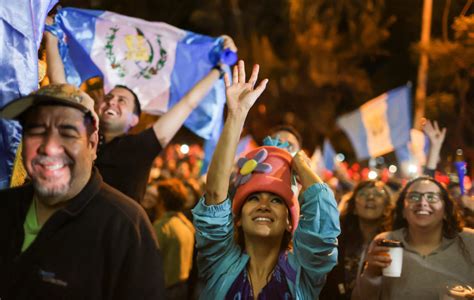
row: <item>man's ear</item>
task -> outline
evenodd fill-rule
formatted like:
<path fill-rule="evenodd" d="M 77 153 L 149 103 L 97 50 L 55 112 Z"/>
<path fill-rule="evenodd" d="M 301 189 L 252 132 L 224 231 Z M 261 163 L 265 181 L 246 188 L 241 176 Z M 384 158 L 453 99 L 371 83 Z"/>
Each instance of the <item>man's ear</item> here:
<path fill-rule="evenodd" d="M 132 127 L 136 126 L 139 122 L 139 118 L 136 114 L 132 114 L 130 125 L 130 127 Z"/>
<path fill-rule="evenodd" d="M 99 137 L 98 130 L 95 131 L 95 132 L 90 135 L 89 140 L 88 142 L 90 146 L 93 151 L 93 159 L 94 161 L 97 157 L 97 154 L 96 154 L 99 141 Z"/>

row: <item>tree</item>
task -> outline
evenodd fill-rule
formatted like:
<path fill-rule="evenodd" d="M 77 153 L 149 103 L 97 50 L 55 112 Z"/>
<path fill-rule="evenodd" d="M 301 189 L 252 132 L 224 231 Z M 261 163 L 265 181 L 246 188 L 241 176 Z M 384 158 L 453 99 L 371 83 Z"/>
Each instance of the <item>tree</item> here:
<path fill-rule="evenodd" d="M 430 70 L 430 83 L 433 87 L 428 103 L 431 105 L 427 111 L 427 116 L 431 118 L 436 118 L 448 121 L 450 134 L 448 137 L 447 145 L 452 146 L 447 150 L 453 154 L 456 148 L 464 148 L 464 152 L 473 159 L 474 157 L 474 142 L 472 138 L 474 135 L 474 108 L 472 104 L 474 96 L 474 15 L 465 16 L 461 15 L 455 18 L 451 27 L 453 34 L 453 38 L 451 41 L 445 34 L 443 39 L 436 39 L 427 47 L 416 47 L 417 51 L 424 51 L 428 54 L 432 68 Z"/>

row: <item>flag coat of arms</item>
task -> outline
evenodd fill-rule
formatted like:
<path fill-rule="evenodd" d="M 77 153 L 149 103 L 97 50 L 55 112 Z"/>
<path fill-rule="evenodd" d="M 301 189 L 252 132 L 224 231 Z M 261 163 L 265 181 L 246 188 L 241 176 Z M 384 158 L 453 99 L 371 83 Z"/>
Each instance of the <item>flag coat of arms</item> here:
<path fill-rule="evenodd" d="M 358 110 L 342 116 L 337 119 L 337 123 L 347 134 L 354 148 L 357 158 L 361 160 L 386 154 L 402 146 L 407 144 L 410 139 L 411 117 L 411 86 L 407 85 L 389 91 L 369 101 L 361 106 Z"/>
<path fill-rule="evenodd" d="M 124 85 L 132 89 L 139 98 L 143 111 L 152 114 L 163 114 L 178 101 L 217 64 L 222 47 L 222 40 L 186 31 L 161 22 L 152 22 L 104 11 L 69 8 L 63 8 L 56 16 L 56 27 L 53 31 L 60 39 L 60 53 L 64 64 L 67 81 L 77 85 L 92 77 L 98 76 L 103 78 L 105 93 L 117 85 Z M 184 125 L 206 140 L 212 136 L 213 128 L 217 126 L 218 114 L 222 114 L 225 101 L 224 83 L 220 79 L 186 121 Z"/>

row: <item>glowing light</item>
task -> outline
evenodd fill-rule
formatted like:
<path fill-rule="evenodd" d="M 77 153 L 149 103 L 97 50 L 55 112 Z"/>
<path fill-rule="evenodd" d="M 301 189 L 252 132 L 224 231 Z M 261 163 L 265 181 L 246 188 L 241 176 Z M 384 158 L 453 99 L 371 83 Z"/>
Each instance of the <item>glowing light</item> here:
<path fill-rule="evenodd" d="M 338 153 L 335 158 L 337 160 L 335 161 L 342 162 L 346 159 L 345 158 L 344 154 L 340 153 Z"/>
<path fill-rule="evenodd" d="M 189 150 L 189 146 L 187 144 L 183 144 L 182 146 L 181 144 L 180 151 L 180 152 L 184 154 L 188 154 L 190 149 Z"/>
<path fill-rule="evenodd" d="M 414 174 L 417 173 L 418 169 L 418 167 L 414 164 L 410 164 L 408 167 L 408 171 L 410 174 Z"/>
<path fill-rule="evenodd" d="M 389 172 L 392 173 L 396 173 L 398 169 L 395 165 L 390 165 L 389 168 Z"/>
<path fill-rule="evenodd" d="M 370 172 L 369 170 L 368 177 L 371 181 L 372 180 L 376 179 L 378 175 L 376 171 L 371 170 Z"/>

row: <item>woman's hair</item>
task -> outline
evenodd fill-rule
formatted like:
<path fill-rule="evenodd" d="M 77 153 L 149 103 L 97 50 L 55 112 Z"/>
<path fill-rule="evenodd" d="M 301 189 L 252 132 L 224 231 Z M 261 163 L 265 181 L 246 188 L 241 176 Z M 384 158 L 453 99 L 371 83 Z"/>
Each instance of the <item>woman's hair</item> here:
<path fill-rule="evenodd" d="M 382 187 L 386 194 L 385 205 L 383 213 L 380 219 L 380 224 L 377 232 L 379 233 L 387 230 L 389 226 L 390 215 L 392 210 L 391 199 L 390 200 L 391 194 L 389 189 L 382 181 L 368 180 L 359 183 L 355 188 L 347 202 L 345 207 L 341 210 L 340 217 L 342 234 L 340 239 L 344 242 L 345 250 L 345 255 L 354 255 L 361 249 L 363 242 L 363 236 L 359 226 L 359 216 L 355 213 L 356 199 L 357 195 L 361 190 L 369 188 Z"/>
<path fill-rule="evenodd" d="M 422 176 L 414 179 L 407 183 L 400 193 L 396 202 L 392 220 L 392 230 L 396 230 L 402 228 L 408 228 L 408 224 L 405 218 L 403 217 L 404 203 L 408 190 L 414 183 L 424 181 L 429 181 L 435 184 L 439 188 L 444 205 L 445 217 L 443 220 L 443 226 L 442 233 L 445 238 L 453 239 L 462 231 L 463 223 L 457 204 L 451 197 L 443 185 L 430 176 Z"/>

